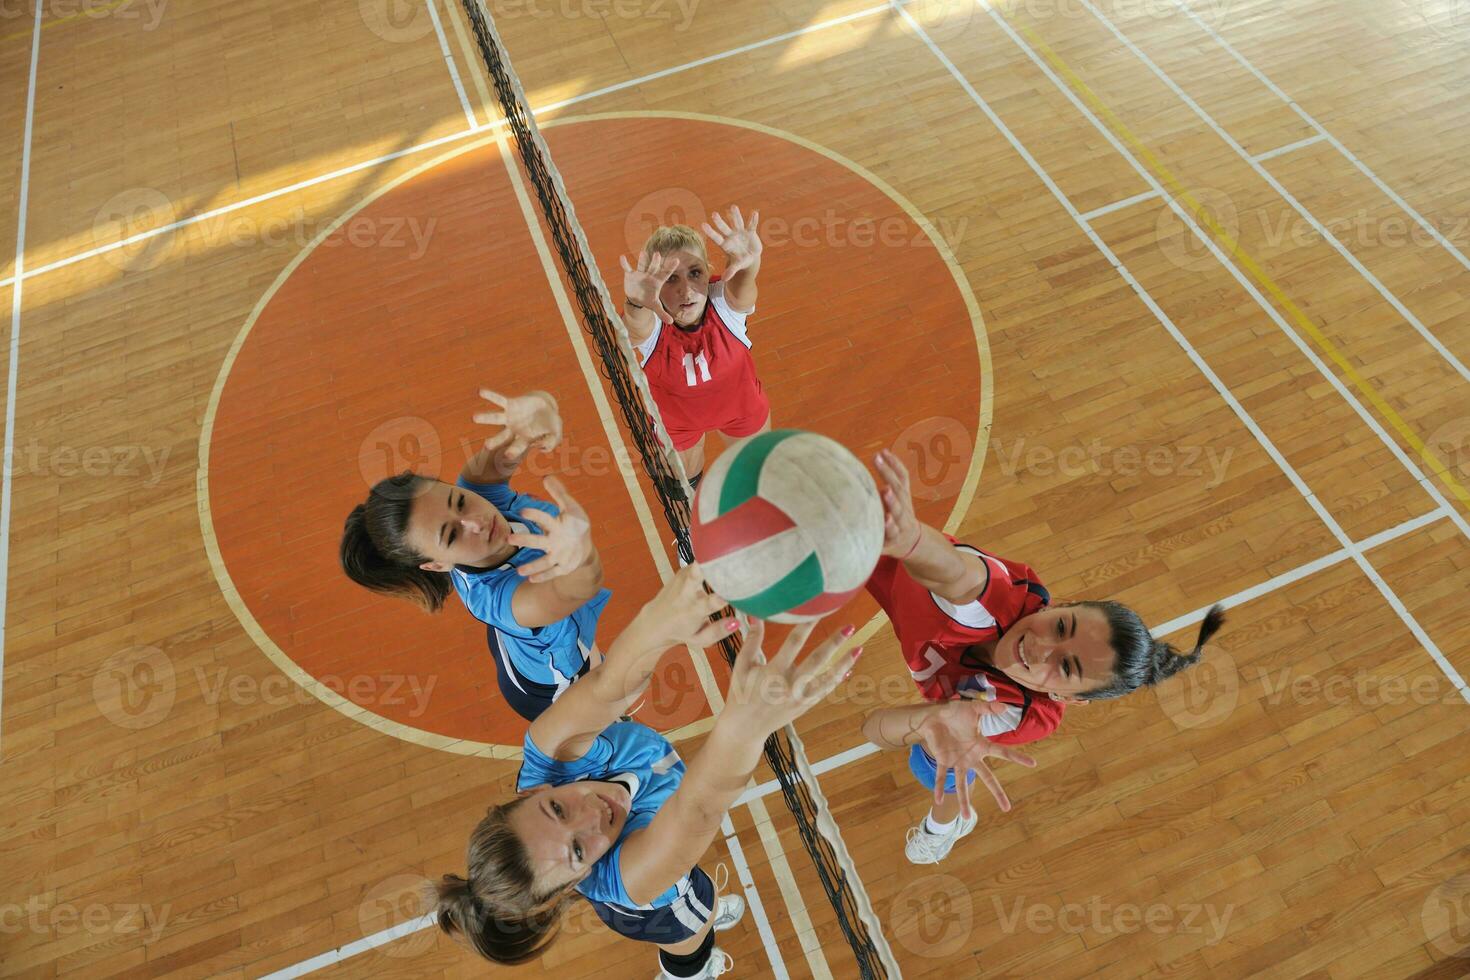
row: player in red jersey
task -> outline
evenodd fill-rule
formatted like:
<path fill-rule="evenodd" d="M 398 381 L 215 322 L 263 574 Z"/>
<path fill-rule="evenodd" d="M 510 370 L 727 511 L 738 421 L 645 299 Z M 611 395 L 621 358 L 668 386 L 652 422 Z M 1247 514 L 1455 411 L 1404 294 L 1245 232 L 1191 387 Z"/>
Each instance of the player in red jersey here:
<path fill-rule="evenodd" d="M 874 711 L 865 721 L 864 734 L 881 748 L 910 748 L 911 770 L 934 795 L 934 806 L 922 826 L 910 830 L 905 853 L 914 864 L 937 863 L 978 822 L 969 800 L 969 784 L 977 778 L 985 782 L 1003 811 L 1011 806 L 983 759 L 990 756 L 1034 766 L 1030 758 L 1005 747 L 1036 741 L 1056 730 L 1066 707 L 1119 696 L 1156 684 L 1199 661 L 1204 645 L 1224 622 L 1223 608 L 1215 605 L 1205 616 L 1194 650 L 1186 655 L 1153 637 L 1136 613 L 1117 602 L 1079 601 L 1055 604 L 1031 566 L 990 555 L 919 522 L 913 510 L 908 472 L 895 453 L 884 450 L 875 461 L 884 484 L 885 536 L 883 555 L 867 587 L 891 619 L 908 667 L 927 704 Z M 967 779 L 957 784 L 956 775 L 963 770 Z"/>
<path fill-rule="evenodd" d="M 745 322 L 755 308 L 762 247 L 758 232 L 759 212 L 753 212 L 747 226 L 738 208 L 731 208 L 728 221 L 717 213 L 703 231 L 726 254 L 724 277 L 712 276 L 704 241 L 694 229 L 683 225 L 660 227 L 647 241 L 634 267 L 622 256 L 625 289 L 624 320 L 646 376 L 653 397 L 690 480 L 696 488 L 704 468 L 706 435 L 717 430 L 729 439 L 752 436 L 770 429 L 770 403 L 756 373 Z"/>

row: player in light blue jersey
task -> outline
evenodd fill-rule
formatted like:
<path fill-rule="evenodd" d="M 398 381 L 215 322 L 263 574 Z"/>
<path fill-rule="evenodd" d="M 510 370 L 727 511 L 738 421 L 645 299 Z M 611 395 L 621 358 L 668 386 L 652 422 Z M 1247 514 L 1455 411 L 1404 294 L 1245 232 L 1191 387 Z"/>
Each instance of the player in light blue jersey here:
<path fill-rule="evenodd" d="M 660 978 L 712 978 L 731 969 L 731 958 L 714 946 L 714 931 L 734 926 L 745 910 L 741 898 L 717 896 L 708 875 L 697 866 L 754 769 L 766 738 L 827 696 L 850 671 L 860 649 L 829 663 L 851 626 L 832 636 L 799 664 L 796 658 L 815 624 L 798 625 L 769 663 L 762 652 L 765 624 L 752 620 L 733 671 L 726 703 L 702 749 L 685 765 L 669 741 L 640 723 L 617 721 L 645 689 L 663 652 L 674 646 L 701 648 L 738 630 L 734 619 L 708 620 L 725 602 L 705 593 L 698 565 L 685 566 L 639 614 L 608 650 L 606 659 L 529 726 L 516 799 L 492 807 L 471 833 L 467 855 L 468 877 L 445 875 L 438 888 L 437 923 L 450 935 L 463 936 L 478 954 L 499 964 L 523 963 L 540 955 L 554 939 L 563 914 L 579 896 L 588 900 L 604 923 L 625 937 L 659 946 Z"/>
<path fill-rule="evenodd" d="M 486 629 L 502 692 L 512 709 L 532 721 L 596 662 L 595 636 L 598 619 L 610 596 L 585 512 L 554 476 L 544 482 L 553 503 L 511 490 L 508 484 L 519 465 L 533 449 L 551 450 L 561 441 L 562 423 L 554 398 L 542 391 L 509 398 L 484 388 L 480 394 L 498 408 L 474 415 L 476 423 L 504 426 L 466 464 L 454 485 L 409 471 L 380 481 L 347 518 L 341 545 L 342 567 L 354 581 L 377 592 L 410 599 L 430 611 L 439 611 L 452 588 Z"/>

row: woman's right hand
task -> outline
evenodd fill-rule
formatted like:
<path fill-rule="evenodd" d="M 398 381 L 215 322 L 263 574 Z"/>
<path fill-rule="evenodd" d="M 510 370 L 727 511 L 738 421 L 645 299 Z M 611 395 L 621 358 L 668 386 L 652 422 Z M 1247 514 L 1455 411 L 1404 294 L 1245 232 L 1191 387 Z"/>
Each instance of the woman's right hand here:
<path fill-rule="evenodd" d="M 640 253 L 636 268 L 630 265 L 625 255 L 619 258 L 625 273 L 624 288 L 627 299 L 650 312 L 665 324 L 673 323 L 673 318 L 664 307 L 660 298 L 662 287 L 678 267 L 678 259 L 673 256 L 665 257 L 658 253 L 651 254 Z"/>
<path fill-rule="evenodd" d="M 726 600 L 706 590 L 700 567 L 697 562 L 681 568 L 642 609 L 635 618 L 634 625 L 647 633 L 650 643 L 664 650 L 675 645 L 703 649 L 736 632 L 739 623 L 733 618 L 709 619 L 727 605 Z"/>
<path fill-rule="evenodd" d="M 793 628 L 774 659 L 767 660 L 762 649 L 766 626 L 763 620 L 750 619 L 748 631 L 734 665 L 726 705 L 721 715 L 738 724 L 737 730 L 759 733 L 762 738 L 795 720 L 831 693 L 850 673 L 863 648 L 859 646 L 849 654 L 833 659 L 833 654 L 854 631 L 851 625 L 836 632 L 818 646 L 799 664 L 796 657 L 816 626 L 815 622 L 801 624 Z"/>

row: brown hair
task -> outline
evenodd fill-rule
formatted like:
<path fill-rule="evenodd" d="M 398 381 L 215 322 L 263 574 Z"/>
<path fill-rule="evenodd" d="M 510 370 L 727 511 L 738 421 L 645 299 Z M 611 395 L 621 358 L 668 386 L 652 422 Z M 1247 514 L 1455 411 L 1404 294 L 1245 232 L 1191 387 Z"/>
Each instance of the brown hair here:
<path fill-rule="evenodd" d="M 432 612 L 440 611 L 451 589 L 448 573 L 425 570 L 418 566 L 429 560 L 406 542 L 406 536 L 413 500 L 430 481 L 425 477 L 406 471 L 380 481 L 372 488 L 365 503 L 357 505 L 347 517 L 340 546 L 340 560 L 344 571 L 353 581 L 375 592 L 407 599 Z"/>
<path fill-rule="evenodd" d="M 522 797 L 490 808 L 470 836 L 467 852 L 468 878 L 446 873 L 439 882 L 435 921 L 448 936 L 463 936 L 478 955 L 493 962 L 510 965 L 523 963 L 540 955 L 556 939 L 564 913 L 577 896 L 572 883 L 548 893 L 537 893 L 534 870 L 525 844 L 510 826 L 509 818 L 528 798 Z"/>

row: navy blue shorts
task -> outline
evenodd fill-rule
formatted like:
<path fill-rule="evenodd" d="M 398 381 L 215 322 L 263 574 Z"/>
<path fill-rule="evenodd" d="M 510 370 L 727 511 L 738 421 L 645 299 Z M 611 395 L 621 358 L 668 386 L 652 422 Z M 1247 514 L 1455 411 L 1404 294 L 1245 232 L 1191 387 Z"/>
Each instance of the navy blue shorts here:
<path fill-rule="evenodd" d="M 497 640 L 495 627 L 487 627 L 487 643 L 496 666 L 499 689 L 507 702 L 517 714 L 529 721 L 533 721 L 548 708 L 559 694 L 557 686 L 536 683 L 519 674 Z M 582 668 L 573 680 L 582 677 L 589 671 L 591 663 L 589 659 L 584 661 Z"/>
<path fill-rule="evenodd" d="M 714 913 L 716 900 L 714 883 L 702 869 L 696 866 L 687 876 L 688 886 L 671 904 L 653 909 L 632 909 L 588 899 L 591 905 L 605 924 L 614 931 L 629 939 L 666 946 L 680 944 L 699 934 Z"/>

